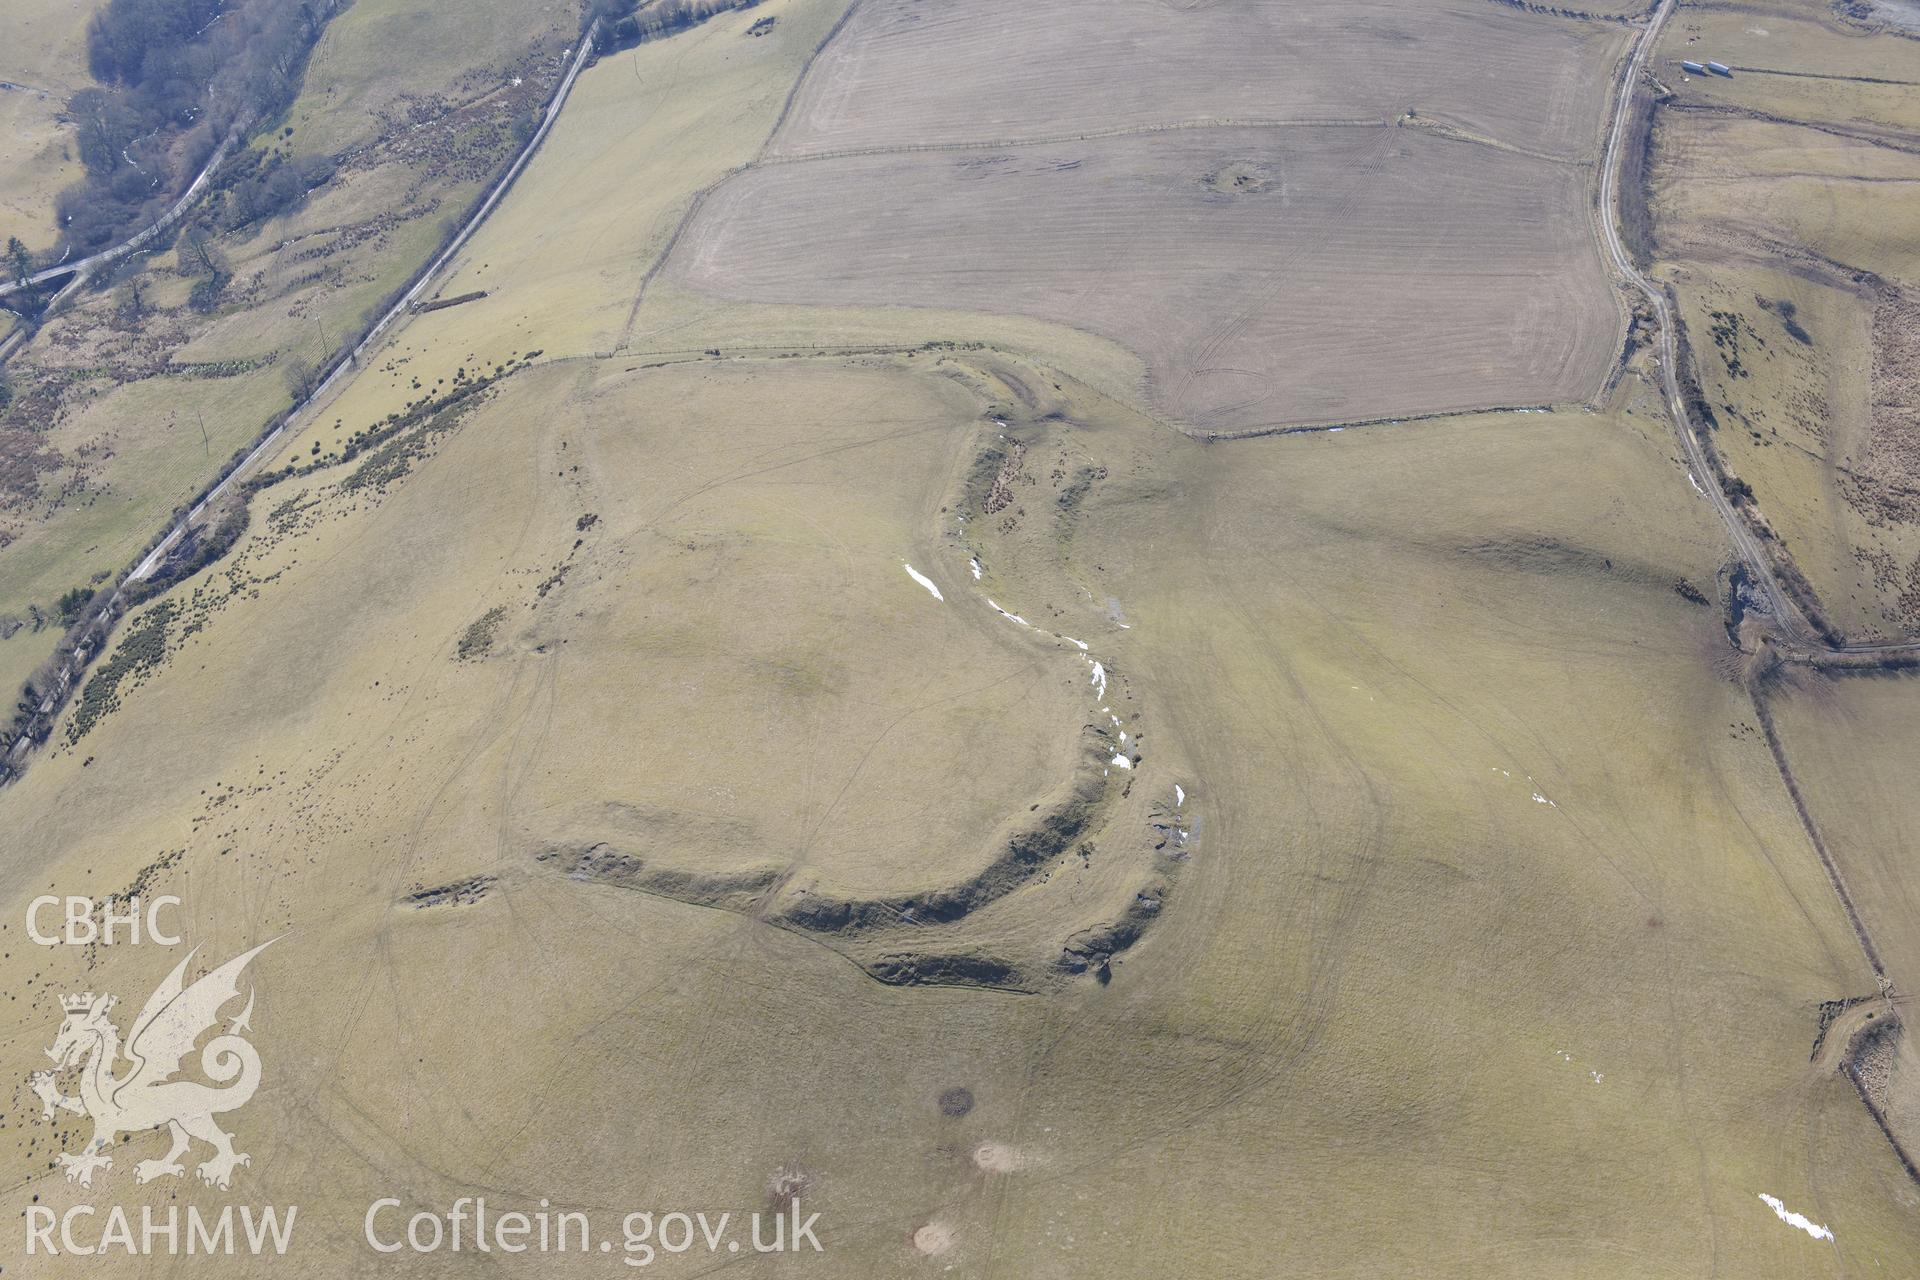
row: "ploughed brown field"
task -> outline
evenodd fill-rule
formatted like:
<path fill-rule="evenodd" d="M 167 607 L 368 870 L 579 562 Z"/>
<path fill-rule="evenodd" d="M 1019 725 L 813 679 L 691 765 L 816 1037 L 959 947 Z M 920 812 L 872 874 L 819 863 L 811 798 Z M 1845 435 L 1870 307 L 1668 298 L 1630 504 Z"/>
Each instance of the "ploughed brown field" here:
<path fill-rule="evenodd" d="M 1594 243 L 1590 209 L 1610 64 L 1625 42 L 1620 28 L 1465 6 L 1228 3 L 1182 11 L 1133 2 L 1051 6 L 1045 24 L 1023 23 L 1009 3 L 947 8 L 884 2 L 857 6 L 796 90 L 762 161 L 710 190 L 667 264 L 672 278 L 716 296 L 765 302 L 966 309 L 1055 320 L 1126 345 L 1145 366 L 1144 399 L 1166 421 L 1215 433 L 1464 409 L 1580 402 L 1606 377 L 1621 325 Z"/>
<path fill-rule="evenodd" d="M 1126 344 L 1145 362 L 1150 406 L 1171 421 L 1211 431 L 1368 419 L 1481 406 L 1528 406 L 1578 400 L 1593 391 L 1612 359 L 1619 320 L 1586 221 L 1587 170 L 1388 125 L 1179 131 L 1022 147 L 873 155 L 758 167 L 713 191 L 676 247 L 668 270 L 689 288 L 752 301 L 968 308 L 1056 320 Z"/>

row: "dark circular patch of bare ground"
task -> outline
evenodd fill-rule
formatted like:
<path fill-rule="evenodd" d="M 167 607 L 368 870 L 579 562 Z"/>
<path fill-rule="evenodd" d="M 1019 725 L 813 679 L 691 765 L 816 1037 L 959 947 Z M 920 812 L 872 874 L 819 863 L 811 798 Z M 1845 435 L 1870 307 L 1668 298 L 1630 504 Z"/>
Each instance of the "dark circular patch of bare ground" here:
<path fill-rule="evenodd" d="M 1232 196 L 1260 194 L 1274 189 L 1277 184 L 1267 166 L 1256 161 L 1244 160 L 1227 164 L 1205 175 L 1201 181 L 1203 186 L 1215 194 Z"/>
<path fill-rule="evenodd" d="M 965 1087 L 957 1086 L 945 1090 L 938 1096 L 938 1105 L 943 1115 L 956 1118 L 969 1114 L 975 1105 L 975 1099 L 971 1090 Z"/>

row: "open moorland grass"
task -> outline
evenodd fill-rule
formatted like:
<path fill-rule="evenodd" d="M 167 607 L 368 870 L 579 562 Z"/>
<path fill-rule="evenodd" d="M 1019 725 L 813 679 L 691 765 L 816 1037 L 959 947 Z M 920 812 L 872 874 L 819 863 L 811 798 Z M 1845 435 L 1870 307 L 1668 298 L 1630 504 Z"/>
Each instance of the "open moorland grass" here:
<path fill-rule="evenodd" d="M 63 119 L 71 94 L 93 83 L 87 67 L 85 29 L 94 7 L 80 0 L 12 0 L 0 9 L 0 246 L 16 235 L 35 251 L 51 248 L 57 238 L 54 202 L 59 190 L 80 177 L 82 172 L 73 130 Z"/>
<path fill-rule="evenodd" d="M 1718 616 L 1675 588 L 1710 583 L 1723 548 L 1672 462 L 1653 406 L 1202 446 L 1022 362 L 988 355 L 700 362 L 644 370 L 580 359 L 512 375 L 464 418 L 264 491 L 236 556 L 176 590 L 165 659 L 6 796 L 24 860 L 7 868 L 9 910 L 45 883 L 104 893 L 159 860 L 151 886 L 184 894 L 192 936 L 218 951 L 289 931 L 261 963 L 256 1038 L 275 1073 L 243 1123 L 259 1196 L 300 1200 L 312 1275 L 354 1268 L 365 1203 L 389 1192 L 424 1207 L 484 1189 L 494 1204 L 766 1206 L 782 1173 L 800 1178 L 838 1274 L 1162 1274 L 1203 1257 L 1209 1274 L 1837 1274 L 1893 1265 L 1917 1247 L 1897 1165 L 1845 1081 L 1808 1063 L 1818 1003 L 1871 985 L 1730 670 Z M 1077 769 L 1070 752 L 1093 733 L 1130 757 L 1093 781 L 1093 823 L 1002 894 L 943 921 L 807 916 L 796 896 L 880 901 L 967 876 Z M 9 959 L 8 1070 L 31 1067 L 52 989 L 138 985 L 131 955 Z M 8 1115 L 13 1177 L 58 1208 L 80 1193 L 45 1171 L 49 1130 L 27 1119 Z M 1764 1192 L 1836 1230 L 1825 1245 L 1778 1221 Z M 1064 963 L 1077 945 L 1110 962 L 1107 983 Z M 125 1202 L 213 1192 L 114 1185 Z M 211 1259 L 204 1275 L 258 1275 L 262 1262 Z M 501 1257 L 500 1274 L 550 1274 L 551 1263 Z"/>

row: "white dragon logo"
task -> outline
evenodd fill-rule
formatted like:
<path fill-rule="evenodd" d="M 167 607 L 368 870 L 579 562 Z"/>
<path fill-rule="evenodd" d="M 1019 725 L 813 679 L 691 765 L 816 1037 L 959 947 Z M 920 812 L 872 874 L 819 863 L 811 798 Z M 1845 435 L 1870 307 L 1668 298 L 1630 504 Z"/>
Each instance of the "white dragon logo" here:
<path fill-rule="evenodd" d="M 179 1160 L 195 1137 L 215 1148 L 213 1156 L 196 1167 L 200 1180 L 223 1190 L 229 1188 L 235 1167 L 251 1164 L 250 1156 L 234 1151 L 232 1138 L 212 1117 L 241 1108 L 253 1097 L 262 1076 L 258 1051 L 239 1033 L 249 1030 L 254 998 L 250 991 L 245 1010 L 201 1049 L 199 1068 L 214 1085 L 176 1078 L 201 1035 L 217 1026 L 221 1008 L 239 995 L 238 978 L 248 963 L 274 940 L 234 958 L 183 989 L 183 977 L 194 953 L 190 952 L 155 990 L 134 1021 L 123 1052 L 119 1031 L 107 1017 L 118 998 L 90 993 L 60 998 L 66 1017 L 47 1055 L 61 1072 L 80 1066 L 78 1096 L 62 1095 L 55 1081 L 56 1071 L 38 1071 L 28 1081 L 49 1120 L 60 1110 L 87 1115 L 95 1123 L 92 1137 L 82 1152 L 59 1155 L 67 1180 L 90 1187 L 95 1171 L 113 1165 L 108 1151 L 119 1136 L 167 1126 L 173 1143 L 164 1158 L 136 1163 L 137 1182 L 184 1174 Z M 113 1069 L 123 1056 L 134 1065 L 126 1074 L 116 1076 Z"/>

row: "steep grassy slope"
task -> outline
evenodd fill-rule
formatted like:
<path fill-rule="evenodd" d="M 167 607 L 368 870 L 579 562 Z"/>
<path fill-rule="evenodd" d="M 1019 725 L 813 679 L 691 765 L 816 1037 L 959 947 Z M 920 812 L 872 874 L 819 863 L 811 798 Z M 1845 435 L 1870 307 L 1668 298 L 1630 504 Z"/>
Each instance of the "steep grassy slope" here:
<path fill-rule="evenodd" d="M 204 257 L 183 241 L 108 278 L 53 320 L 7 366 L 16 401 L 0 419 L 10 463 L 0 487 L 0 635 L 0 686 L 11 696 L 52 650 L 60 629 L 44 623 L 62 592 L 128 568 L 178 505 L 190 499 L 308 385 L 314 375 L 439 247 L 452 226 L 525 137 L 531 116 L 555 81 L 575 17 L 560 7 L 529 2 L 431 9 L 417 40 L 453 52 L 422 60 L 405 45 L 378 37 L 402 6 L 370 0 L 345 11 L 321 39 L 289 122 L 254 144 L 260 154 L 338 155 L 337 174 L 294 211 L 211 239 Z M 209 305 L 189 305 L 193 290 L 217 270 L 227 283 Z M 491 33 L 484 43 L 451 38 L 471 24 Z"/>

